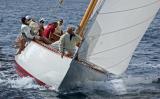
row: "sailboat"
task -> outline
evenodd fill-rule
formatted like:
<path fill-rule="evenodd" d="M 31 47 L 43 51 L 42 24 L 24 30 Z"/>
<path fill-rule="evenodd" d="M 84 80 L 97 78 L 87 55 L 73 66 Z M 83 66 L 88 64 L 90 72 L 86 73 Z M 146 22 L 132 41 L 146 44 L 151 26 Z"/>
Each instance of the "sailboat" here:
<path fill-rule="evenodd" d="M 84 38 L 74 58 L 65 57 L 61 58 L 60 52 L 49 46 L 39 42 L 31 41 L 21 53 L 21 54 L 15 56 L 16 68 L 18 74 L 23 77 L 25 76 L 29 76 L 35 79 L 39 85 L 43 85 L 49 87 L 51 86 L 55 88 L 55 90 L 61 90 L 70 89 L 74 86 L 79 83 L 84 83 L 88 81 L 105 81 L 109 75 L 119 75 L 125 72 L 128 66 L 134 52 L 138 44 L 142 38 L 147 29 L 154 18 L 160 7 L 160 0 L 91 0 L 85 13 L 80 23 L 80 35 Z"/>

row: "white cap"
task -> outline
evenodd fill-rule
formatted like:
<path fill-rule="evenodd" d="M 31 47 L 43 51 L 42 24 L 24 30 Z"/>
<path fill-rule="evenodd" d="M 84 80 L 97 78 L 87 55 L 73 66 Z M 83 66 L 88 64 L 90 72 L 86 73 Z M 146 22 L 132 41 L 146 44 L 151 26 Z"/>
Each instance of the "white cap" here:
<path fill-rule="evenodd" d="M 28 15 L 24 17 L 28 20 L 29 20 L 32 18 Z"/>
<path fill-rule="evenodd" d="M 44 23 L 45 19 L 44 18 L 40 18 L 39 22 L 43 21 Z"/>

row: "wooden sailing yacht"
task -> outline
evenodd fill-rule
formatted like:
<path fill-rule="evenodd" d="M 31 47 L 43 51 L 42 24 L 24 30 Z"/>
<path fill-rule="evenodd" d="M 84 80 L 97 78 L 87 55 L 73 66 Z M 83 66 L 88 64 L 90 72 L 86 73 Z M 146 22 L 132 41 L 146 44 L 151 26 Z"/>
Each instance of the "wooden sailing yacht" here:
<path fill-rule="evenodd" d="M 53 86 L 57 89 L 62 90 L 69 89 L 73 86 L 80 82 L 84 83 L 91 80 L 94 81 L 102 80 L 106 80 L 106 78 L 110 73 L 118 75 L 124 72 L 127 68 L 132 56 L 135 49 L 138 44 L 143 36 L 149 25 L 151 23 L 159 9 L 160 5 L 160 0 L 91 0 L 89 5 L 80 24 L 81 31 L 80 34 L 83 38 L 83 41 L 78 50 L 75 57 L 72 59 L 68 57 L 61 58 L 60 53 L 56 50 L 44 44 L 32 41 L 28 44 L 21 54 L 15 56 L 15 60 L 17 65 L 17 71 L 20 76 L 30 76 L 34 78 L 38 83 L 42 85 Z"/>

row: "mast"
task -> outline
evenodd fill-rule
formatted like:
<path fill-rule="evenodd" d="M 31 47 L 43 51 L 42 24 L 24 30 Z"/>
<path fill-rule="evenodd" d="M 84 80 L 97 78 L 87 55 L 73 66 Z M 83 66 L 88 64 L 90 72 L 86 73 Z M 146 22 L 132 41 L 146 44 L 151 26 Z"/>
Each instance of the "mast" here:
<path fill-rule="evenodd" d="M 91 0 L 89 4 L 87 9 L 86 10 L 84 15 L 80 23 L 80 31 L 79 29 L 80 32 L 79 33 L 82 38 L 83 36 L 83 31 L 84 31 L 87 24 L 91 15 L 92 15 L 94 8 L 95 8 L 98 1 L 99 0 Z"/>

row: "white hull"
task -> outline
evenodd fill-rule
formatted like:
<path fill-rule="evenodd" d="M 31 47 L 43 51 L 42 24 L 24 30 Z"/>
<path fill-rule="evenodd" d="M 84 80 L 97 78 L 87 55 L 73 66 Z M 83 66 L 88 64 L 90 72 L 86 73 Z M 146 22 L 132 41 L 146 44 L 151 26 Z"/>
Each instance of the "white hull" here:
<path fill-rule="evenodd" d="M 52 51 L 34 42 L 29 43 L 27 46 L 21 54 L 16 56 L 15 59 L 18 65 L 22 67 L 24 69 L 30 74 L 34 77 L 46 84 L 46 85 L 53 86 L 57 89 L 65 76 L 70 66 L 71 59 L 69 58 L 64 57 L 63 60 L 59 54 Z"/>
<path fill-rule="evenodd" d="M 30 76 L 43 83 L 43 86 L 45 83 L 45 85 L 54 87 L 55 89 L 56 90 L 61 89 L 59 90 L 69 89 L 75 85 L 75 83 L 80 82 L 82 82 L 90 80 L 104 80 L 105 76 L 103 73 L 97 72 L 97 71 L 75 61 L 72 61 L 72 59 L 66 57 L 62 58 L 61 58 L 60 54 L 53 51 L 37 43 L 32 41 L 32 42 L 28 44 L 22 53 L 16 56 L 15 59 L 16 62 L 19 67 L 19 69 L 23 69 L 24 70 L 19 70 L 20 74 L 24 72 L 28 73 L 24 76 Z"/>

